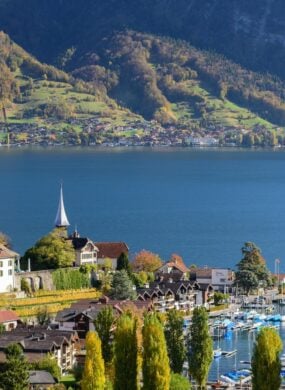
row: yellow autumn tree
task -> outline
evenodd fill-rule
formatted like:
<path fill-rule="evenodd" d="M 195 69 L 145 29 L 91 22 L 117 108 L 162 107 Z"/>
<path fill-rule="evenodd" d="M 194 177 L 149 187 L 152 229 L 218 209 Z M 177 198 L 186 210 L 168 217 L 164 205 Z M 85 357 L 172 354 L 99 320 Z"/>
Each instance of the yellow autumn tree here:
<path fill-rule="evenodd" d="M 86 356 L 85 363 L 81 385 L 82 390 L 104 390 L 105 384 L 105 372 L 104 361 L 102 357 L 101 342 L 99 337 L 96 332 L 88 332 L 86 338 Z"/>

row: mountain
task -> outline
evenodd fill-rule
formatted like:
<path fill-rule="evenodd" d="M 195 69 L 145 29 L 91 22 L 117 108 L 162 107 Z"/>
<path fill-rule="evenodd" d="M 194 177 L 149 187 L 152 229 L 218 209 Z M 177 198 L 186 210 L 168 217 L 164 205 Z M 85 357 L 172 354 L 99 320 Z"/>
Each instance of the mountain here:
<path fill-rule="evenodd" d="M 95 46 L 96 42 L 111 32 L 127 29 L 185 40 L 197 47 L 218 52 L 245 66 L 257 71 L 274 73 L 283 78 L 285 77 L 285 72 L 283 64 L 285 59 L 285 27 L 284 4 L 283 0 L 103 0 L 0 0 L 0 25 L 13 39 L 44 61 L 49 63 L 68 47 L 82 45 L 89 49 Z"/>
<path fill-rule="evenodd" d="M 285 75 L 282 60 L 285 55 L 285 34 L 283 30 L 282 7 L 281 1 L 273 0 L 246 1 L 242 0 L 104 0 L 87 0 L 83 2 L 78 0 L 0 0 L 0 29 L 4 30 L 34 56 L 21 49 L 26 59 L 19 63 L 1 53 L 2 40 L 0 44 L 0 63 L 4 69 L 3 75 L 10 71 L 9 77 L 0 77 L 0 86 L 7 79 L 12 81 L 5 96 L 14 102 L 14 115 L 28 118 L 55 115 L 59 100 L 66 115 L 80 116 L 84 114 L 84 100 L 88 108 L 88 116 L 114 109 L 121 118 L 135 120 L 141 116 L 148 120 L 155 119 L 165 125 L 173 124 L 195 130 L 208 127 L 235 127 L 244 128 L 285 126 Z M 35 104 L 33 88 L 25 94 L 26 108 L 22 103 L 24 89 L 32 85 L 28 78 L 32 78 L 42 99 Z M 56 107 L 45 106 L 46 93 Z M 95 108 L 87 104 L 88 100 L 94 103 Z M 21 48 L 13 43 L 13 47 Z"/>

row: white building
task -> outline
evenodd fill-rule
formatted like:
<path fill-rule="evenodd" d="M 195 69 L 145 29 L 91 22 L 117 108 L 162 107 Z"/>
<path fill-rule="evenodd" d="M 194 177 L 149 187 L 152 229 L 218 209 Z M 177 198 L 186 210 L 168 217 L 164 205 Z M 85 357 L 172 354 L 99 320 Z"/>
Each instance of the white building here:
<path fill-rule="evenodd" d="M 12 291 L 14 288 L 14 280 L 15 266 L 15 262 L 18 258 L 19 260 L 19 255 L 16 253 L 5 247 L 4 245 L 0 244 L 0 293 Z"/>

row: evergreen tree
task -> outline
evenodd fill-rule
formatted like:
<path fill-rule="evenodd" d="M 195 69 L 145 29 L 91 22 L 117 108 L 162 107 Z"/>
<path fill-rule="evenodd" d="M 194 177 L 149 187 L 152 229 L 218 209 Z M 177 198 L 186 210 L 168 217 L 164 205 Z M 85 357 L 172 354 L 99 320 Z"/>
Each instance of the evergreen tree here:
<path fill-rule="evenodd" d="M 100 339 L 96 332 L 88 332 L 86 338 L 86 354 L 84 370 L 81 385 L 82 390 L 104 390 L 105 384 L 105 371 L 103 357 L 102 359 L 101 343 Z"/>
<path fill-rule="evenodd" d="M 143 373 L 143 390 L 169 390 L 170 382 L 170 370 L 169 359 L 167 353 L 167 348 L 163 328 L 156 316 L 152 314 L 145 317 L 143 329 L 143 365 L 142 369 Z"/>
<path fill-rule="evenodd" d="M 203 307 L 196 307 L 193 312 L 192 323 L 190 329 L 190 339 L 189 362 L 189 370 L 190 374 L 195 380 L 201 389 L 206 389 L 205 385 L 207 380 L 210 367 L 213 357 L 213 343 L 209 332 L 208 319 L 208 315 L 206 309 Z"/>
<path fill-rule="evenodd" d="M 111 362 L 113 355 L 113 347 L 111 341 L 111 337 L 112 335 L 111 330 L 115 320 L 113 312 L 113 308 L 109 306 L 105 306 L 99 313 L 94 321 L 95 328 L 101 341 L 102 347 L 102 353 L 105 363 Z"/>
<path fill-rule="evenodd" d="M 127 389 L 134 390 L 138 390 L 138 356 L 137 333 L 137 329 L 136 322 L 133 318 L 126 314 L 124 314 L 118 319 L 117 328 L 115 334 L 115 375 L 114 390 L 123 390 Z"/>
<path fill-rule="evenodd" d="M 167 320 L 165 328 L 165 336 L 167 344 L 168 354 L 170 361 L 170 365 L 172 372 L 180 374 L 183 368 L 183 364 L 186 358 L 186 350 L 184 341 L 183 330 L 183 322 L 184 324 L 183 316 L 175 309 L 171 310 L 167 313 Z"/>
<path fill-rule="evenodd" d="M 235 284 L 240 287 L 244 289 L 247 294 L 253 289 L 257 288 L 259 284 L 266 286 L 271 283 L 270 274 L 266 266 L 266 263 L 264 259 L 261 254 L 261 250 L 252 242 L 246 242 L 241 249 L 243 257 L 237 266 L 239 271 L 236 274 Z"/>
<path fill-rule="evenodd" d="M 0 376 L 0 388 L 7 390 L 24 390 L 28 389 L 29 376 L 28 367 L 28 363 L 24 357 L 23 352 L 21 348 L 18 344 L 12 344 L 5 350 L 6 358 L 6 362 L 4 366 L 4 372 Z"/>
<path fill-rule="evenodd" d="M 118 259 L 117 260 L 117 268 L 115 268 L 119 271 L 120 270 L 125 270 L 130 276 L 131 272 L 131 269 L 129 259 L 127 254 L 123 252 L 122 252 Z"/>
<path fill-rule="evenodd" d="M 134 291 L 132 282 L 128 275 L 127 271 L 123 270 L 116 272 L 113 278 L 112 284 L 112 288 L 110 294 L 114 299 L 124 300 L 125 299 L 135 299 L 136 295 L 135 291 Z"/>
<path fill-rule="evenodd" d="M 252 390 L 278 390 L 281 385 L 281 364 L 279 355 L 283 347 L 279 334 L 273 329 L 267 328 L 263 328 L 257 336 L 252 358 Z"/>

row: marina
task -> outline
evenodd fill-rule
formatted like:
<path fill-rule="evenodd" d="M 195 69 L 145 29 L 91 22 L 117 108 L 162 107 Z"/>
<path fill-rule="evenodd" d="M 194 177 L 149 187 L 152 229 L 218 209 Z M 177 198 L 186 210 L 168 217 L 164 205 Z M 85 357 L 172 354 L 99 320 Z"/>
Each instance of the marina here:
<path fill-rule="evenodd" d="M 285 340 L 285 309 L 283 305 L 275 304 L 273 313 L 269 313 L 264 310 L 255 310 L 231 312 L 215 318 L 211 319 L 211 331 L 214 342 L 214 351 L 213 360 L 208 380 L 212 383 L 214 388 L 244 388 L 251 383 L 251 361 L 253 349 L 256 337 L 262 327 L 269 327 L 274 328 L 279 332 L 282 339 Z M 282 369 L 281 374 L 282 378 L 285 378 L 285 351 L 284 349 L 281 358 Z M 222 387 L 214 387 L 220 385 Z"/>

